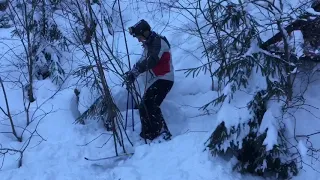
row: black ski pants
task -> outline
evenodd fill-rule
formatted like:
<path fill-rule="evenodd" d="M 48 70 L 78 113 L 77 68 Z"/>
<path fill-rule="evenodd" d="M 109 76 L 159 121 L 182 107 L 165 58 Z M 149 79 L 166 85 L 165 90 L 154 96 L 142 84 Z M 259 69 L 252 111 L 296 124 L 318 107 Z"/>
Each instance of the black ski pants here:
<path fill-rule="evenodd" d="M 161 111 L 160 106 L 164 99 L 171 89 L 173 85 L 173 81 L 159 79 L 159 80 L 155 81 L 146 91 L 139 106 L 139 110 L 142 127 L 140 135 L 141 137 L 152 140 L 160 135 L 161 131 L 163 127 L 167 130 L 168 130 L 165 124 L 166 124 Z"/>

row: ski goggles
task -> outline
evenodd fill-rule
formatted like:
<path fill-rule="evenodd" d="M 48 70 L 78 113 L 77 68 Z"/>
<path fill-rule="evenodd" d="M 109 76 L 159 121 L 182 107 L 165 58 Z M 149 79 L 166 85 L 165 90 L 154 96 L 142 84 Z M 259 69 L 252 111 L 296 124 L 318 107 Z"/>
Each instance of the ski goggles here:
<path fill-rule="evenodd" d="M 129 27 L 129 31 L 130 35 L 133 35 L 131 36 L 136 37 L 136 35 L 134 31 L 134 27 Z"/>

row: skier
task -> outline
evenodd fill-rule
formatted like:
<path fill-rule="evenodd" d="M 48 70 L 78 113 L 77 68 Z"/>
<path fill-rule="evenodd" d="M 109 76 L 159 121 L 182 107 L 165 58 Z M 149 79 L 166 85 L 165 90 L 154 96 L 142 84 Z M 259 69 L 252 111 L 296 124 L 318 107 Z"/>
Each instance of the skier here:
<path fill-rule="evenodd" d="M 130 71 L 126 72 L 124 76 L 125 82 L 129 88 L 140 74 L 145 73 L 146 75 L 146 84 L 145 82 L 146 89 L 139 105 L 139 112 L 142 126 L 140 136 L 145 139 L 153 140 L 161 135 L 163 135 L 164 140 L 168 140 L 171 136 L 170 132 L 163 117 L 160 106 L 166 96 L 170 91 L 174 83 L 174 69 L 172 63 L 172 57 L 169 43 L 166 37 L 162 36 L 151 30 L 151 28 L 147 21 L 142 19 L 129 29 L 130 34 L 141 42 L 144 48 L 142 56 Z"/>

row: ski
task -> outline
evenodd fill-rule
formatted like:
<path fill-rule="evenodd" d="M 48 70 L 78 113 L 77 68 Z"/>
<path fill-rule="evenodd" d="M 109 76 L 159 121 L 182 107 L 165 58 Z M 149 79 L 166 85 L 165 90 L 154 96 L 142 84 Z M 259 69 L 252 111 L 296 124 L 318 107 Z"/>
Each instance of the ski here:
<path fill-rule="evenodd" d="M 95 158 L 97 159 L 92 158 L 84 157 L 85 160 L 92 161 L 98 161 L 110 159 L 122 158 L 130 156 L 131 156 L 135 153 L 123 153 L 125 154 L 121 154 L 113 156 L 101 158 Z"/>

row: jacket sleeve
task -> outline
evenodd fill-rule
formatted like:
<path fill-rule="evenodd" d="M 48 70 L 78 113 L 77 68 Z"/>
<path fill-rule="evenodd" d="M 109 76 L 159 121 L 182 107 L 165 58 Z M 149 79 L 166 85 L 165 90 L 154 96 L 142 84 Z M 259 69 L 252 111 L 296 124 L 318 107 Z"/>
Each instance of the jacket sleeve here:
<path fill-rule="evenodd" d="M 148 52 L 145 59 L 143 59 L 135 64 L 135 69 L 136 67 L 139 73 L 143 73 L 148 70 L 154 68 L 158 63 L 160 59 L 161 47 L 161 40 L 158 36 L 157 38 L 155 38 L 153 42 L 148 48 Z"/>

